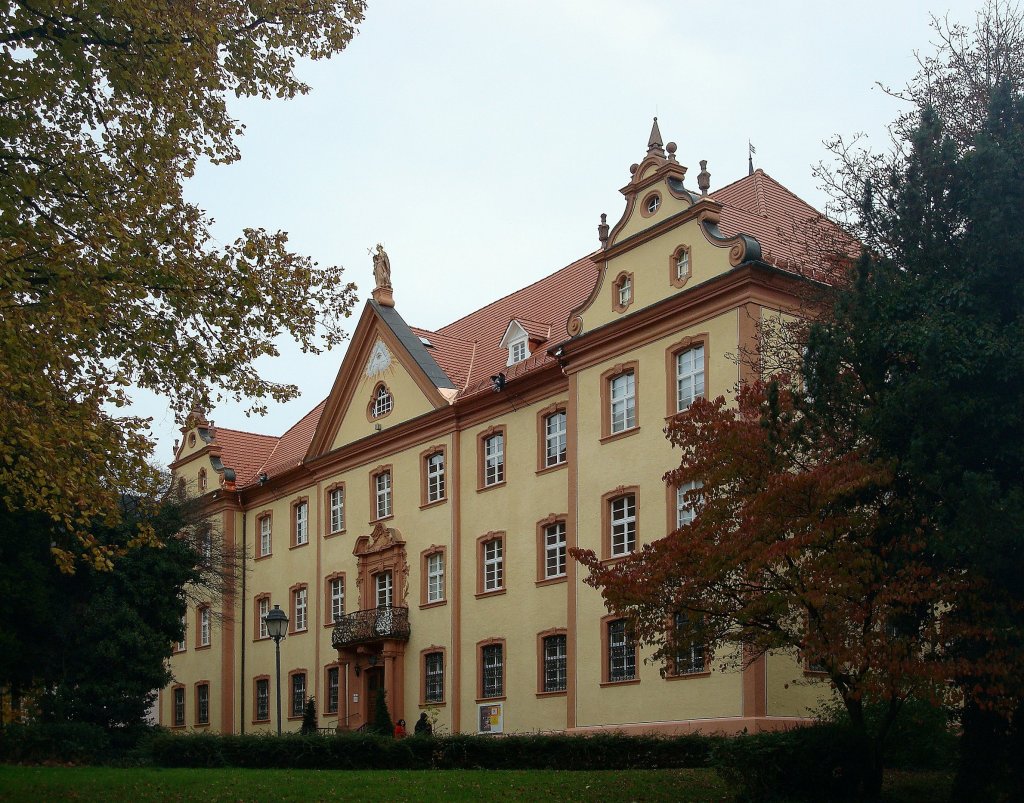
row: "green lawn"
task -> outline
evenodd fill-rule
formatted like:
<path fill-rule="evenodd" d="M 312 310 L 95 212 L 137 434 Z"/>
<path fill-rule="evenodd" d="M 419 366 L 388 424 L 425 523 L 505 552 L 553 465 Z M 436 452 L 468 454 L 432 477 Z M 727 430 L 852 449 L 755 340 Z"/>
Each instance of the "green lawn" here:
<path fill-rule="evenodd" d="M 536 771 L 380 771 L 129 769 L 86 767 L 26 767 L 0 766 L 0 800 L 21 801 L 73 800 L 78 801 L 304 801 L 335 801 L 358 800 L 402 801 L 564 800 L 601 801 L 728 801 L 727 789 L 713 770 L 667 770 L 584 772 Z M 903 803 L 922 803 L 948 797 L 950 776 L 940 773 L 891 773 L 887 778 L 887 800 Z"/>

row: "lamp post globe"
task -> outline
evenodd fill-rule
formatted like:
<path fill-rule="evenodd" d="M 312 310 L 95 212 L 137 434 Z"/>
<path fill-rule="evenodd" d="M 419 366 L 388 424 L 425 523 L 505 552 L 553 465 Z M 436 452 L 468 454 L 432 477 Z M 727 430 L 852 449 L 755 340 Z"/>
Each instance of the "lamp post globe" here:
<path fill-rule="evenodd" d="M 264 620 L 268 634 L 275 641 L 276 661 L 276 692 L 277 714 L 277 732 L 280 736 L 282 732 L 281 705 L 281 682 L 280 659 L 280 640 L 286 636 L 289 619 L 285 612 L 281 610 L 279 605 L 275 605 L 273 609 L 264 616 Z"/>

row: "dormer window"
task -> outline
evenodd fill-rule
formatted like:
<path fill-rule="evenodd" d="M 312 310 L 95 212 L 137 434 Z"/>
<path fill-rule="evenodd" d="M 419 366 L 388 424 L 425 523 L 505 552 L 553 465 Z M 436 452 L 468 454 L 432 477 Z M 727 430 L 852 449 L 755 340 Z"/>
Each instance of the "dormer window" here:
<path fill-rule="evenodd" d="M 527 341 L 524 338 L 511 343 L 509 347 L 509 354 L 508 365 L 513 365 L 526 359 L 528 355 Z"/>
<path fill-rule="evenodd" d="M 546 340 L 549 334 L 549 325 L 538 322 L 521 319 L 512 319 L 508 325 L 500 343 L 500 347 L 508 350 L 507 366 L 511 366 L 527 360 L 538 345 Z"/>
<path fill-rule="evenodd" d="M 680 288 L 684 286 L 691 275 L 691 255 L 690 248 L 685 245 L 679 245 L 671 254 L 669 262 L 669 283 L 675 287 Z"/>
<path fill-rule="evenodd" d="M 373 419 L 384 417 L 392 411 L 393 407 L 393 398 L 389 390 L 383 383 L 379 383 L 375 389 L 371 406 L 370 414 Z"/>

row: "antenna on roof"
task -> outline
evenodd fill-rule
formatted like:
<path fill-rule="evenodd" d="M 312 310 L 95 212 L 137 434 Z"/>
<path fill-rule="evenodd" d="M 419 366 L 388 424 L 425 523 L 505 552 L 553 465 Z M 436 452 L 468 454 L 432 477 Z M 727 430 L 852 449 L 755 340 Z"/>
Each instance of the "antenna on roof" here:
<path fill-rule="evenodd" d="M 748 138 L 748 175 L 753 175 L 754 171 L 752 156 L 756 153 L 756 149 Z"/>

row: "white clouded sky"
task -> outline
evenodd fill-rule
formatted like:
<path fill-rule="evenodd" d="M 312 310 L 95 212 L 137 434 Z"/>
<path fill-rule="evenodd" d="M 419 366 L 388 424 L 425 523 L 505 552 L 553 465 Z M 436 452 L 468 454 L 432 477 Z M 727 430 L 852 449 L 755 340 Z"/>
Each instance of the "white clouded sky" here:
<path fill-rule="evenodd" d="M 369 247 L 383 241 L 389 254 L 397 309 L 410 324 L 436 329 L 595 250 L 600 212 L 618 220 L 629 165 L 642 159 L 654 114 L 665 140 L 678 142 L 677 159 L 689 168 L 687 183 L 695 187 L 700 158 L 708 160 L 713 190 L 746 174 L 748 138 L 756 146 L 755 164 L 819 209 L 826 201 L 811 174 L 811 166 L 828 157 L 821 141 L 837 133 L 866 132 L 877 147 L 886 146 L 885 127 L 901 107 L 874 85 L 877 80 L 900 87 L 915 71 L 914 50 L 929 51 L 929 12 L 971 23 L 980 0 L 862 0 L 852 4 L 798 0 L 711 2 L 689 0 L 370 0 L 365 22 L 349 48 L 330 61 L 299 66 L 312 91 L 296 101 L 234 101 L 232 111 L 246 127 L 238 164 L 201 168 L 186 193 L 216 219 L 214 233 L 221 242 L 232 242 L 245 225 L 289 231 L 291 246 L 325 264 L 341 264 L 359 287 L 360 307 L 373 285 Z M 303 396 L 260 417 L 247 418 L 240 406 L 224 405 L 209 414 L 221 426 L 279 435 L 328 394 L 345 348 L 313 357 L 282 343 L 282 357 L 258 363 L 267 377 L 299 385 Z M 178 426 L 158 400 L 141 396 L 137 412 L 153 416 L 158 461 L 169 462 Z"/>

